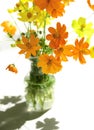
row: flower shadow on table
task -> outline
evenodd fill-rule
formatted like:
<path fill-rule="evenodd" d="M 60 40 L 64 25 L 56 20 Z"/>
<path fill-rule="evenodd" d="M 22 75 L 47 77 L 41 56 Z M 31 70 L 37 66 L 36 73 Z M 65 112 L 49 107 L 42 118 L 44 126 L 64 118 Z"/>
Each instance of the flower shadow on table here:
<path fill-rule="evenodd" d="M 60 122 L 56 121 L 56 119 L 54 118 L 45 118 L 44 121 L 45 122 L 37 121 L 36 126 L 37 129 L 41 128 L 39 129 L 41 130 L 56 130 L 60 128 L 56 125 Z"/>
<path fill-rule="evenodd" d="M 26 121 L 31 120 L 32 120 L 39 117 L 44 114 L 44 113 L 48 111 L 48 110 L 40 112 L 28 112 L 26 108 L 26 103 L 25 101 L 21 102 L 21 98 L 20 96 L 16 97 L 12 96 L 13 97 L 9 97 L 5 96 L 4 98 L 0 100 L 0 107 L 3 105 L 5 105 L 9 103 L 14 103 L 15 105 L 11 107 L 4 111 L 2 110 L 0 110 L 0 130 L 12 130 L 21 128 L 21 126 L 23 126 Z"/>

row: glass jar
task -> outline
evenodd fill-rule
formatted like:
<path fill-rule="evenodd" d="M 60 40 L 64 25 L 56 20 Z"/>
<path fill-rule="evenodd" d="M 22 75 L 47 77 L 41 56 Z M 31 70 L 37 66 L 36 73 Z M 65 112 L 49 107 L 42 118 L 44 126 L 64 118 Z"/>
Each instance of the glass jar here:
<path fill-rule="evenodd" d="M 31 69 L 29 73 L 25 78 L 26 87 L 25 92 L 26 101 L 28 108 L 28 110 L 33 111 L 41 111 L 46 110 L 51 108 L 53 103 L 54 97 L 54 87 L 55 79 L 54 75 L 45 74 L 41 72 L 41 68 L 38 68 L 37 65 L 37 58 L 32 58 L 31 61 L 32 61 L 31 64 Z"/>

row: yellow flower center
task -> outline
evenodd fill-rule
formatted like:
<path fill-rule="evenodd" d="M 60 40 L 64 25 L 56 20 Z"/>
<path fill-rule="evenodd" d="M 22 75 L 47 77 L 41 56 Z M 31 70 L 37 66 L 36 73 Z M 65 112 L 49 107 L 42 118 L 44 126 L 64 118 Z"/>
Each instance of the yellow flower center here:
<path fill-rule="evenodd" d="M 81 29 L 82 32 L 85 27 L 85 24 L 82 24 L 80 29 Z"/>
<path fill-rule="evenodd" d="M 29 18 L 33 17 L 32 16 L 32 15 L 29 11 L 27 14 L 28 19 Z"/>

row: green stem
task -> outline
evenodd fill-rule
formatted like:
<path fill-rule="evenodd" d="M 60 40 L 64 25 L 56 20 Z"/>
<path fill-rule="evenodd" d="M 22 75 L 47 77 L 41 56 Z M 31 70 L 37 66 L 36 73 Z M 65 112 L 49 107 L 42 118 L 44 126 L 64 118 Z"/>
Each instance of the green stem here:
<path fill-rule="evenodd" d="M 28 29 L 28 28 L 25 23 L 24 21 L 24 25 L 26 29 L 27 31 Z"/>
<path fill-rule="evenodd" d="M 7 33 L 8 37 L 14 41 L 16 41 L 11 34 Z"/>
<path fill-rule="evenodd" d="M 20 35 L 21 33 L 21 31 L 19 27 L 18 26 L 18 25 L 14 19 L 14 18 L 10 13 L 10 15 L 14 22 L 19 31 Z"/>
<path fill-rule="evenodd" d="M 29 22 L 29 30 L 31 30 L 31 22 Z"/>
<path fill-rule="evenodd" d="M 17 41 L 13 38 L 12 36 L 12 40 L 15 41 Z"/>
<path fill-rule="evenodd" d="M 44 38 L 45 40 L 46 32 L 46 24 L 47 14 L 46 12 L 46 16 L 44 18 L 44 26 L 43 30 Z"/>

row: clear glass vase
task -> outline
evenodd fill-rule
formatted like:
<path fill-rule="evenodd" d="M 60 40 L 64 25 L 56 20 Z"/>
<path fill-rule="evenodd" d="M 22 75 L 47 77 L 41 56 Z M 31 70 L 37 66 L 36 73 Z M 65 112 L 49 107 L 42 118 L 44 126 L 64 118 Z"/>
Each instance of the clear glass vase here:
<path fill-rule="evenodd" d="M 28 75 L 28 76 L 25 77 L 25 81 L 26 85 L 25 93 L 26 101 L 28 108 L 29 111 L 41 111 L 50 109 L 52 107 L 54 99 L 54 87 L 55 79 L 54 75 L 44 74 L 41 72 L 41 68 L 38 68 L 37 65 L 37 58 L 32 58 L 30 59 L 31 61 L 31 69 Z"/>

